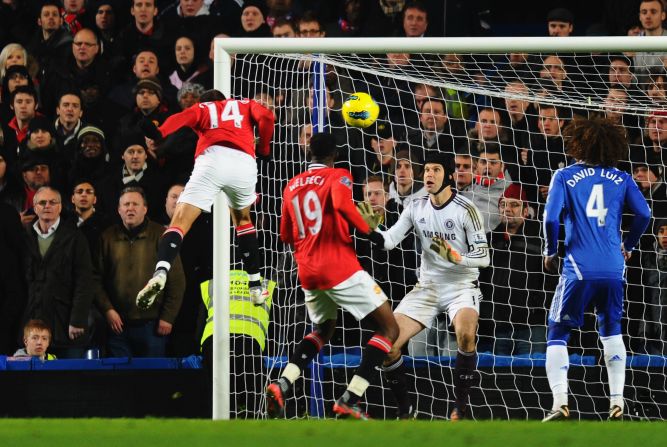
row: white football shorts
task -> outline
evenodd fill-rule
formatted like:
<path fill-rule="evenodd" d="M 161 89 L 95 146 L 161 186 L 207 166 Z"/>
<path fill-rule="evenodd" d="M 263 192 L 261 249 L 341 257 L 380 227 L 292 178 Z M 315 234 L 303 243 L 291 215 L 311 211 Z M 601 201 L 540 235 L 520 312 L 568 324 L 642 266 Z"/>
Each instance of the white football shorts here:
<path fill-rule="evenodd" d="M 193 171 L 178 201 L 195 206 L 206 212 L 210 212 L 216 195 L 222 190 L 227 195 L 230 207 L 237 210 L 245 208 L 256 201 L 257 168 L 255 159 L 250 155 L 240 150 L 219 146 L 211 146 L 196 158 Z"/>
<path fill-rule="evenodd" d="M 357 320 L 361 320 L 385 302 L 388 297 L 365 270 L 359 270 L 347 279 L 330 289 L 322 290 L 309 290 L 303 289 L 305 294 L 305 301 L 309 316 L 313 323 L 318 324 L 328 320 L 336 319 L 338 306 L 342 308 L 354 316 Z"/>
<path fill-rule="evenodd" d="M 473 284 L 448 284 L 426 283 L 417 283 L 413 289 L 401 300 L 394 313 L 401 313 L 422 324 L 427 328 L 431 328 L 433 321 L 437 315 L 444 312 L 448 313 L 450 321 L 453 321 L 459 310 L 465 308 L 473 308 L 479 315 L 479 304 L 482 297 L 480 289 Z"/>

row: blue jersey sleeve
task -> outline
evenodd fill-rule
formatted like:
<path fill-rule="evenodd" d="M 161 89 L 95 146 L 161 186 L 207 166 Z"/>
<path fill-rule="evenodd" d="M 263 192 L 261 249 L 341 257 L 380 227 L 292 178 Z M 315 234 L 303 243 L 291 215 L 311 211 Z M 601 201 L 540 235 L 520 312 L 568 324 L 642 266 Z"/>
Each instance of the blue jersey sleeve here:
<path fill-rule="evenodd" d="M 634 249 L 642 235 L 645 232 L 650 220 L 651 215 L 651 211 L 645 199 L 641 193 L 635 181 L 630 178 L 627 184 L 625 198 L 626 204 L 634 214 L 630 230 L 623 243 L 626 251 L 630 252 Z"/>
<path fill-rule="evenodd" d="M 551 180 L 543 217 L 544 223 L 544 233 L 545 241 L 544 256 L 551 256 L 555 255 L 557 251 L 559 226 L 560 224 L 560 218 L 564 206 L 565 194 L 561 171 L 556 171 Z"/>

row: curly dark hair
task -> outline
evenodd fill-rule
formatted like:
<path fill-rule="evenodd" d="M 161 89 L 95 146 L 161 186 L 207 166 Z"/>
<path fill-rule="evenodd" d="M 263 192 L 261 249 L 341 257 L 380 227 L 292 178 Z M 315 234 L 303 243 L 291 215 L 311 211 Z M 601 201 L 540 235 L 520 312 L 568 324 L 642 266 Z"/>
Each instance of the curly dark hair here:
<path fill-rule="evenodd" d="M 582 118 L 576 118 L 567 125 L 563 132 L 563 137 L 570 156 L 577 160 L 593 166 L 614 167 L 619 161 L 627 157 L 628 145 L 625 134 L 622 128 L 610 120 L 599 116 L 588 119 Z"/>

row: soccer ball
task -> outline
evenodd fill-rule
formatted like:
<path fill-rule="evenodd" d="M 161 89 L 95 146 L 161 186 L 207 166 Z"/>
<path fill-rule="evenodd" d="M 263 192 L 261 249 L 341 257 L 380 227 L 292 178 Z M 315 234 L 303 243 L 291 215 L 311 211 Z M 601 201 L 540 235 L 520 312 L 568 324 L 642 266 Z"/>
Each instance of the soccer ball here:
<path fill-rule="evenodd" d="M 368 93 L 358 92 L 349 96 L 342 106 L 342 113 L 345 121 L 349 126 L 366 128 L 373 124 L 376 120 L 379 114 L 379 106 Z"/>

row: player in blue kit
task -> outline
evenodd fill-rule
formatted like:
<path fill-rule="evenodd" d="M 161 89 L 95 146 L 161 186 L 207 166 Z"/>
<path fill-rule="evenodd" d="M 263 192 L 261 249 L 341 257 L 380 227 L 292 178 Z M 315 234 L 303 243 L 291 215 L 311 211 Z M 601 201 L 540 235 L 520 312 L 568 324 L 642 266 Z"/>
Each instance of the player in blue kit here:
<path fill-rule="evenodd" d="M 565 225 L 565 256 L 561 277 L 550 308 L 546 358 L 546 372 L 554 400 L 552 410 L 544 417 L 543 422 L 569 418 L 567 374 L 569 365 L 567 346 L 571 328 L 582 326 L 584 312 L 590 303 L 595 306 L 610 388 L 609 420 L 622 420 L 624 407 L 623 394 L 625 379 L 626 350 L 621 334 L 621 318 L 623 309 L 624 275 L 625 264 L 649 223 L 650 209 L 631 175 L 615 168 L 616 163 L 627 153 L 627 143 L 621 128 L 605 118 L 576 119 L 563 131 L 569 154 L 577 163 L 556 171 L 552 178 L 544 213 L 545 255 L 544 262 L 546 270 L 557 271 L 556 256 L 561 215 Z M 630 230 L 622 242 L 620 229 L 624 206 L 634 214 Z"/>

